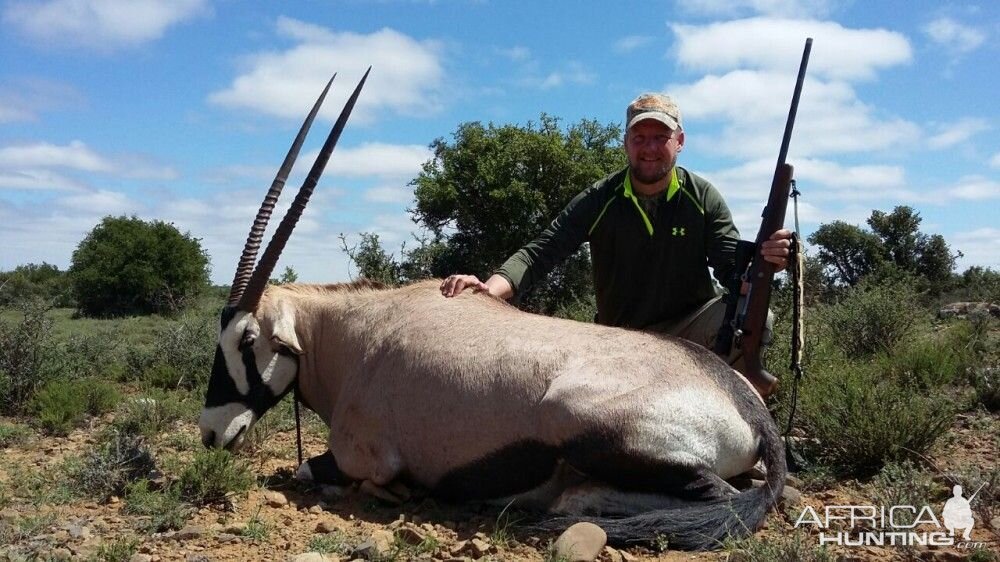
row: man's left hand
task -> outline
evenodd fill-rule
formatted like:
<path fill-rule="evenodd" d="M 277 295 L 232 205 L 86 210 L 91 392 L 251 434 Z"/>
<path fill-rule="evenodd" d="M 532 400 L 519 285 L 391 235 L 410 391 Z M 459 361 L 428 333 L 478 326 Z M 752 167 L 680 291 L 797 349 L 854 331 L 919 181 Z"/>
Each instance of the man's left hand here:
<path fill-rule="evenodd" d="M 777 272 L 783 271 L 788 265 L 788 261 L 790 254 L 792 232 L 786 229 L 782 229 L 777 231 L 767 240 L 762 243 L 760 248 L 760 252 L 765 261 L 774 264 Z"/>

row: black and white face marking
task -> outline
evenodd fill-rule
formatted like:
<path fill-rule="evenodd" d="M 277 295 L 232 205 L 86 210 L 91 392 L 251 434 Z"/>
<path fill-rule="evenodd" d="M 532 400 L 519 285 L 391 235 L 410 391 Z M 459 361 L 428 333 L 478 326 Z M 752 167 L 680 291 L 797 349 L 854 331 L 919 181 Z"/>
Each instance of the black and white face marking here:
<path fill-rule="evenodd" d="M 249 313 L 228 307 L 222 311 L 219 337 L 203 410 L 199 422 L 203 444 L 207 447 L 223 447 L 229 449 L 238 449 L 255 422 L 269 409 L 278 403 L 291 389 L 297 373 L 298 363 L 297 356 L 286 348 L 272 349 L 271 338 L 260 337 L 260 327 L 255 317 Z"/>

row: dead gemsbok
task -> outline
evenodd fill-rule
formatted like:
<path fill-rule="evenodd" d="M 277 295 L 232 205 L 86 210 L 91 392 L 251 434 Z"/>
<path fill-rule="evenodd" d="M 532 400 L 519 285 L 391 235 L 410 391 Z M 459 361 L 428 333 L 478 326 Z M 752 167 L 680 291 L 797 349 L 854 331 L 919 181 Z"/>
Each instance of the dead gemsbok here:
<path fill-rule="evenodd" d="M 438 293 L 439 281 L 422 282 L 391 290 L 364 284 L 266 286 L 267 280 L 331 153 L 367 77 L 367 72 L 344 108 L 295 201 L 251 274 L 268 216 L 326 90 L 311 111 L 258 214 L 237 271 L 228 305 L 222 311 L 219 338 L 200 426 L 205 446 L 237 449 L 254 423 L 298 384 L 301 399 L 330 426 L 329 451 L 305 463 L 299 470 L 333 484 L 367 480 L 381 487 L 400 480 L 447 499 L 517 498 L 521 504 L 568 516 L 547 522 L 551 529 L 582 518 L 604 527 L 611 543 L 632 543 L 665 535 L 674 548 L 713 548 L 727 535 L 745 535 L 758 527 L 784 486 L 786 468 L 780 435 L 761 398 L 737 372 L 707 350 L 680 339 L 529 314 L 487 296 L 467 293 L 448 300 Z M 761 457 L 769 474 L 764 486 L 739 493 L 724 480 L 747 470 Z"/>

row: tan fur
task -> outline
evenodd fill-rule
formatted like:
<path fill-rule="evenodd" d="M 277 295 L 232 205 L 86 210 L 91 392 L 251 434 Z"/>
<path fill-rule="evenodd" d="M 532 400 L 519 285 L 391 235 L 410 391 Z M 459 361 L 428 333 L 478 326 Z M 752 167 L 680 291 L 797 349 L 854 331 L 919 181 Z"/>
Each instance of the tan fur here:
<path fill-rule="evenodd" d="M 437 281 L 428 281 L 384 291 L 369 284 L 269 286 L 256 313 L 263 337 L 294 338 L 302 352 L 299 358 L 299 388 L 309 404 L 331 426 L 330 447 L 342 471 L 352 477 L 384 485 L 404 472 L 418 483 L 431 487 L 445 474 L 514 442 L 531 439 L 555 446 L 586 433 L 605 432 L 634 436 L 637 451 L 680 463 L 707 466 L 724 478 L 743 471 L 756 461 L 756 438 L 736 411 L 730 398 L 703 370 L 706 353 L 662 336 L 528 314 L 486 295 L 464 293 L 448 300 L 440 295 Z M 675 415 L 678 420 L 697 419 L 693 427 L 671 427 Z"/>

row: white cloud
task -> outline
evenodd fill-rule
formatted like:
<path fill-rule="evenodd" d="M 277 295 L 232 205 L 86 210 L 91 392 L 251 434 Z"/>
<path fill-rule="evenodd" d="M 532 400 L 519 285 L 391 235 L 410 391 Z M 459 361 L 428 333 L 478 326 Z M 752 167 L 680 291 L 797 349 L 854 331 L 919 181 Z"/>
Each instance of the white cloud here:
<path fill-rule="evenodd" d="M 798 17 L 810 15 L 822 16 L 828 14 L 834 6 L 835 0 L 685 0 L 676 2 L 678 7 L 688 13 L 712 16 L 732 16 L 749 13 Z"/>
<path fill-rule="evenodd" d="M 113 169 L 112 164 L 92 150 L 79 140 L 74 140 L 67 145 L 61 146 L 48 143 L 39 143 L 27 145 L 0 147 L 0 168 L 27 167 L 65 168 L 93 172 L 107 172 Z"/>
<path fill-rule="evenodd" d="M 364 196 L 365 200 L 380 203 L 407 204 L 412 203 L 414 199 L 413 187 L 406 185 L 384 185 L 372 188 L 365 191 Z"/>
<path fill-rule="evenodd" d="M 722 153 L 742 158 L 761 158 L 776 153 L 783 131 L 795 78 L 793 74 L 743 70 L 736 70 L 721 76 L 709 75 L 692 84 L 676 84 L 665 86 L 666 90 L 676 97 L 685 118 L 685 128 L 689 133 L 688 142 L 703 143 Z M 878 119 L 873 108 L 861 102 L 849 84 L 837 81 L 828 82 L 807 78 L 804 85 L 790 152 L 798 157 L 840 153 L 867 152 L 889 148 L 916 140 L 920 129 L 913 123 L 899 119 Z M 691 119 L 722 120 L 725 124 L 719 138 L 698 138 L 698 126 Z M 776 84 L 788 85 L 785 95 L 775 95 Z"/>
<path fill-rule="evenodd" d="M 628 53 L 633 51 L 652 42 L 653 38 L 649 36 L 635 35 L 631 35 L 622 38 L 616 41 L 613 46 L 614 51 L 620 53 Z"/>
<path fill-rule="evenodd" d="M 333 119 L 339 113 L 354 86 L 368 67 L 372 66 L 371 74 L 352 116 L 353 122 L 370 122 L 386 112 L 413 115 L 425 115 L 437 111 L 440 105 L 438 100 L 444 77 L 438 44 L 432 41 L 420 41 L 388 28 L 369 34 L 338 32 L 282 16 L 277 23 L 278 34 L 295 42 L 291 48 L 280 52 L 266 51 L 247 57 L 248 70 L 233 80 L 229 88 L 210 94 L 209 101 L 230 108 L 246 108 L 269 115 L 300 119 L 304 117 L 332 72 L 338 73 L 329 97 L 324 105 L 323 114 Z"/>
<path fill-rule="evenodd" d="M 203 0 L 131 0 L 127 2 L 116 0 L 49 0 L 45 1 L 17 1 L 9 3 L 4 10 L 3 17 L 5 22 L 17 28 L 26 36 L 47 46 L 56 45 L 79 46 L 104 51 L 141 44 L 159 39 L 169 27 L 198 15 L 207 10 L 207 2 Z"/>
<path fill-rule="evenodd" d="M 529 60 L 531 56 L 531 52 L 528 48 L 521 46 L 515 46 L 507 49 L 498 49 L 498 52 L 503 56 L 513 61 L 518 62 Z"/>
<path fill-rule="evenodd" d="M 0 85 L 0 123 L 36 120 L 40 112 L 83 105 L 83 96 L 71 85 L 58 81 L 33 77 L 6 77 Z"/>
<path fill-rule="evenodd" d="M 960 199 L 973 200 L 983 200 L 1000 198 L 1000 182 L 980 176 L 972 175 L 961 178 L 955 186 L 947 189 L 949 196 Z"/>
<path fill-rule="evenodd" d="M 973 27 L 962 24 L 948 17 L 941 17 L 930 22 L 924 26 L 923 30 L 933 42 L 956 54 L 962 54 L 970 52 L 982 45 L 986 39 L 985 33 Z"/>
<path fill-rule="evenodd" d="M 963 257 L 957 260 L 959 270 L 963 270 L 974 265 L 1000 269 L 1000 252 L 996 252 L 1000 244 L 1000 229 L 991 227 L 985 227 L 970 231 L 960 232 L 948 237 L 949 244 L 953 251 L 958 250 L 963 253 Z"/>
<path fill-rule="evenodd" d="M 76 191 L 85 189 L 85 185 L 77 180 L 43 169 L 18 169 L 20 170 L 6 171 L 0 170 L 0 188 L 25 191 Z"/>
<path fill-rule="evenodd" d="M 805 37 L 815 38 L 809 63 L 809 75 L 845 80 L 872 79 L 878 70 L 909 62 L 912 57 L 911 47 L 903 34 L 882 29 L 849 29 L 833 22 L 758 17 L 703 25 L 672 24 L 672 28 L 677 38 L 677 59 L 680 64 L 692 70 L 709 71 L 743 68 L 794 73 L 798 69 Z M 766 38 L 766 46 L 762 46 L 762 38 Z"/>
<path fill-rule="evenodd" d="M 425 145 L 396 145 L 381 143 L 365 143 L 353 148 L 338 148 L 332 155 L 327 169 L 327 173 L 343 176 L 357 177 L 362 176 L 412 179 L 418 175 L 424 163 L 433 157 L 433 152 Z M 308 161 L 314 160 L 316 152 L 304 158 Z"/>
<path fill-rule="evenodd" d="M 538 83 L 538 87 L 544 90 L 550 89 L 570 84 L 577 84 L 581 85 L 592 84 L 596 81 L 597 75 L 578 62 L 568 62 L 562 70 L 552 72 Z"/>
<path fill-rule="evenodd" d="M 1000 168 L 1000 152 L 997 152 L 997 153 L 993 155 L 989 162 L 989 166 L 996 168 Z"/>
<path fill-rule="evenodd" d="M 979 133 L 990 129 L 988 122 L 984 119 L 970 118 L 964 118 L 950 124 L 939 125 L 940 133 L 928 139 L 928 146 L 932 148 L 938 149 L 950 147 L 960 143 Z"/>
<path fill-rule="evenodd" d="M 144 207 L 123 193 L 105 190 L 98 190 L 90 192 L 72 194 L 61 198 L 57 201 L 57 205 L 81 214 L 96 216 L 131 214 L 140 213 Z"/>

